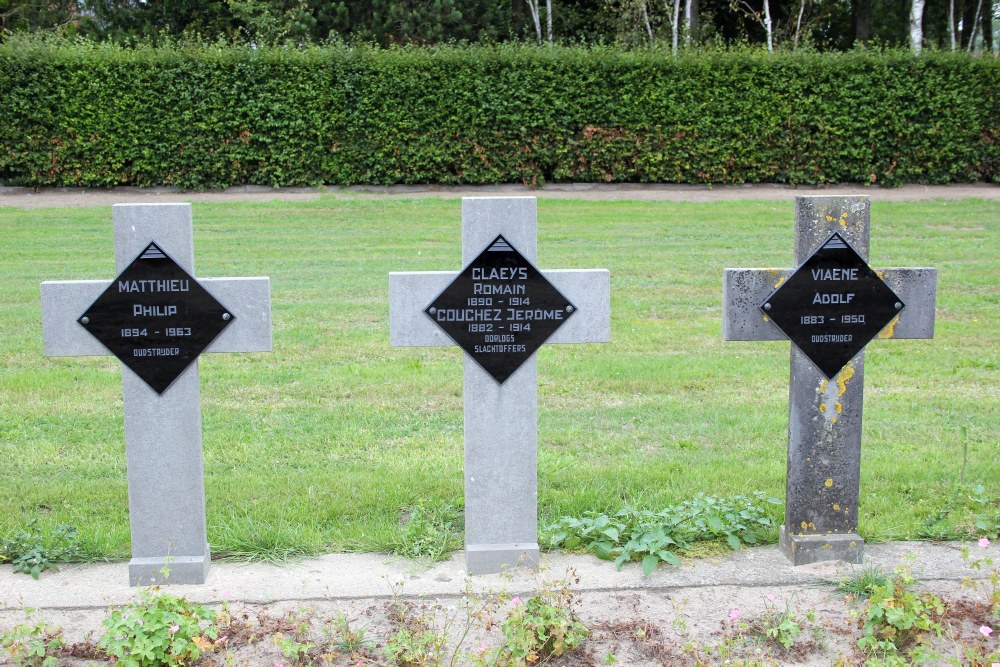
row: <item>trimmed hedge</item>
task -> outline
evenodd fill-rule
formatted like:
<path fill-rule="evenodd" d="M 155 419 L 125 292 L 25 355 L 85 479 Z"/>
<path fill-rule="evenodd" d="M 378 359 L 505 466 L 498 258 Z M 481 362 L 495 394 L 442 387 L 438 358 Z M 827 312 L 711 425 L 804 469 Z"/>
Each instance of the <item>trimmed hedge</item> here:
<path fill-rule="evenodd" d="M 272 185 L 548 182 L 556 181 L 718 183 L 769 182 L 803 183 L 858 182 L 883 184 L 1000 181 L 1000 60 L 930 52 L 917 58 L 903 52 L 779 53 L 745 50 L 671 55 L 662 51 L 508 46 L 386 50 L 340 47 L 252 50 L 234 47 L 125 48 L 102 44 L 11 38 L 0 46 L 0 182 L 34 186 L 171 185 L 194 189 L 246 184 Z"/>

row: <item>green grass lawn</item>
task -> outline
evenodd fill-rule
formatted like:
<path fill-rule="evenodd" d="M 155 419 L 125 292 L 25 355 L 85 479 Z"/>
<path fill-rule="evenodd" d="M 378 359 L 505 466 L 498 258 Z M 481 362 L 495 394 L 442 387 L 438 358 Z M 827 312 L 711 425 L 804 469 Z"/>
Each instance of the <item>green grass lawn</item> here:
<path fill-rule="evenodd" d="M 206 355 L 200 361 L 209 536 L 214 552 L 266 555 L 346 550 L 387 550 L 398 539 L 401 510 L 421 503 L 431 508 L 462 503 L 461 353 L 455 348 L 391 348 L 388 343 L 388 271 L 460 269 L 460 200 L 328 197 L 313 202 L 194 204 L 196 276 L 271 276 L 275 349 L 272 354 Z M 794 200 L 789 201 L 716 203 L 539 201 L 539 267 L 544 268 L 608 268 L 612 277 L 612 343 L 603 345 L 549 346 L 539 352 L 539 498 L 541 522 L 590 510 L 613 511 L 627 504 L 655 509 L 702 493 L 725 496 L 761 491 L 784 498 L 789 343 L 723 343 L 720 334 L 722 269 L 791 265 Z M 873 204 L 871 256 L 873 266 L 933 266 L 940 270 L 936 339 L 875 341 L 867 348 L 860 532 L 870 540 L 971 535 L 977 484 L 993 513 L 1000 496 L 1000 204 L 980 200 Z M 38 516 L 44 526 L 73 523 L 95 553 L 121 559 L 130 553 L 119 362 L 112 357 L 44 358 L 38 288 L 41 280 L 114 278 L 110 207 L 0 212 L 0 540 Z M 964 486 L 958 484 L 967 450 Z"/>

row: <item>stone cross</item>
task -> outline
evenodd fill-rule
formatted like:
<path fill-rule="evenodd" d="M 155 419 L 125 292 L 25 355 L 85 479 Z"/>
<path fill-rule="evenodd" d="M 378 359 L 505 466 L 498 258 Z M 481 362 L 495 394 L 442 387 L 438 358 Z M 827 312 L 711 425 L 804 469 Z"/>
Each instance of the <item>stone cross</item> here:
<path fill-rule="evenodd" d="M 858 516 L 864 365 L 863 349 L 844 364 L 837 362 L 829 379 L 797 345 L 792 345 L 785 515 L 779 546 L 794 565 L 831 560 L 861 563 L 863 540 L 857 532 Z M 820 248 L 849 245 L 866 264 L 869 250 L 870 202 L 868 196 L 801 196 L 796 198 L 795 225 L 795 260 L 800 266 Z M 780 286 L 793 275 L 795 269 L 725 269 L 723 284 L 723 339 L 740 341 L 785 340 L 789 338 L 766 313 Z M 933 338 L 937 270 L 926 268 L 888 268 L 874 272 L 895 294 L 897 313 L 878 334 L 879 339 Z M 851 277 L 849 271 L 823 275 L 835 289 L 837 279 Z M 822 317 L 799 316 L 804 329 L 822 321 Z M 861 310 L 853 315 L 839 315 L 844 322 L 865 321 Z M 811 336 L 811 340 L 823 344 L 837 337 Z M 853 295 L 845 295 L 839 298 L 848 303 Z M 821 302 L 818 290 L 812 301 Z"/>
<path fill-rule="evenodd" d="M 537 568 L 539 553 L 537 541 L 537 362 L 533 354 L 508 377 L 500 383 L 467 353 L 464 360 L 464 452 L 466 559 L 469 574 L 495 573 L 506 566 L 525 565 Z M 501 236 L 533 265 L 537 254 L 537 206 L 535 197 L 464 198 L 462 204 L 462 243 L 463 267 L 471 263 Z M 456 344 L 429 315 L 429 304 L 460 275 L 452 271 L 390 273 L 390 343 L 394 346 L 442 346 Z M 572 305 L 572 313 L 545 343 L 607 342 L 610 338 L 610 274 L 606 269 L 589 270 L 544 270 L 540 272 Z"/>
<path fill-rule="evenodd" d="M 123 363 L 122 376 L 132 558 L 128 566 L 130 585 L 175 584 L 203 584 L 210 565 L 210 550 L 207 542 L 198 362 L 195 358 L 168 387 L 157 390 Z M 190 275 L 195 275 L 191 204 L 121 204 L 113 206 L 115 262 L 119 274 L 155 244 L 157 258 L 166 255 Z M 107 355 L 113 353 L 83 326 L 90 321 L 84 314 L 115 281 L 92 280 L 84 281 L 45 281 L 41 285 L 43 339 L 45 356 L 80 356 Z M 225 306 L 226 325 L 204 352 L 260 352 L 272 350 L 269 277 L 255 278 L 217 278 L 194 281 Z M 181 347 L 193 329 L 189 327 L 171 329 Z M 145 330 L 121 329 L 122 343 Z"/>

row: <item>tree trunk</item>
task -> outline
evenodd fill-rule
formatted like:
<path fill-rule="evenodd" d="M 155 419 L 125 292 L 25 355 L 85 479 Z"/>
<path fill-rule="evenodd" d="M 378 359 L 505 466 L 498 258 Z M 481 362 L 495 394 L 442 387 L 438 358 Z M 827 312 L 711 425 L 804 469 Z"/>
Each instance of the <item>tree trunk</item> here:
<path fill-rule="evenodd" d="M 540 0 L 526 0 L 534 25 L 538 42 L 542 43 L 542 31 L 540 17 L 540 11 L 539 4 Z"/>
<path fill-rule="evenodd" d="M 695 39 L 699 30 L 699 5 L 698 0 L 686 0 L 685 11 L 685 27 L 686 31 L 685 38 L 685 42 L 688 43 Z"/>
<path fill-rule="evenodd" d="M 800 38 L 801 27 L 802 19 L 804 12 L 805 8 L 806 0 L 801 0 L 799 11 L 797 19 L 796 26 L 794 41 L 794 48 L 797 49 L 799 44 Z"/>
<path fill-rule="evenodd" d="M 872 0 L 853 0 L 852 21 L 854 25 L 854 41 L 859 42 L 864 45 L 868 44 L 871 38 L 871 6 Z"/>
<path fill-rule="evenodd" d="M 918 55 L 922 52 L 923 30 L 922 22 L 924 6 L 924 0 L 912 0 L 910 20 L 910 31 L 911 47 L 914 53 Z"/>
<path fill-rule="evenodd" d="M 974 31 L 974 26 L 976 10 L 976 0 L 964 0 L 961 20 L 961 30 L 959 36 L 959 48 L 966 49 L 970 43 L 972 34 Z"/>
<path fill-rule="evenodd" d="M 955 15 L 955 0 L 949 0 L 948 27 L 948 31 L 950 43 L 950 48 L 952 52 L 956 51 Z"/>
<path fill-rule="evenodd" d="M 992 53 L 994 49 L 993 30 L 993 18 L 994 14 L 991 1 L 987 0 L 988 5 L 983 15 L 982 25 L 984 49 L 984 52 Z"/>
<path fill-rule="evenodd" d="M 769 5 L 769 0 L 763 0 L 764 18 L 764 26 L 766 31 L 767 47 L 769 52 L 773 51 L 772 27 L 772 23 Z"/>
<path fill-rule="evenodd" d="M 646 2 L 645 0 L 641 0 L 642 12 L 645 26 L 649 39 L 651 46 L 654 42 L 654 34 L 651 25 L 647 8 Z"/>
<path fill-rule="evenodd" d="M 982 0 L 978 0 L 972 24 L 972 28 L 968 42 L 968 51 L 971 53 L 975 51 L 976 39 L 978 35 L 978 29 L 981 17 L 982 5 Z"/>
<path fill-rule="evenodd" d="M 548 41 L 551 45 L 553 42 L 553 15 L 552 0 L 546 0 L 547 20 L 547 35 Z"/>
<path fill-rule="evenodd" d="M 672 51 L 675 55 L 678 50 L 680 15 L 680 0 L 674 0 L 673 7 L 673 11 L 671 15 L 672 41 Z M 665 7 L 667 7 L 667 0 L 664 0 Z"/>

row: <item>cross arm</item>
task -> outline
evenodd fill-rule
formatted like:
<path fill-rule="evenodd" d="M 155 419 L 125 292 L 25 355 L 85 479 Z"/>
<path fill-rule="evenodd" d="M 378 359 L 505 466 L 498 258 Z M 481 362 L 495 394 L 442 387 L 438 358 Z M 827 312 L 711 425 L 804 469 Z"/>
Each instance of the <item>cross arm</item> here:
<path fill-rule="evenodd" d="M 423 311 L 457 276 L 458 272 L 442 271 L 424 272 L 391 272 L 389 276 L 390 312 L 390 345 L 395 346 L 444 346 L 455 344 Z M 610 338 L 610 273 L 607 269 L 571 270 L 542 270 L 542 274 L 577 307 L 577 313 L 553 334 L 547 343 L 607 342 Z"/>
<path fill-rule="evenodd" d="M 389 299 L 390 345 L 394 347 L 425 346 L 442 346 L 455 345 L 449 336 L 429 319 L 423 311 L 434 298 L 439 294 L 457 277 L 458 273 L 450 271 L 428 271 L 424 272 L 389 272 Z"/>
<path fill-rule="evenodd" d="M 104 356 L 112 353 L 76 321 L 112 282 L 110 281 L 46 281 L 41 284 L 41 299 L 44 356 Z M 198 279 L 199 283 L 233 313 L 235 319 L 204 352 L 247 352 L 270 351 L 272 346 L 270 295 L 270 282 L 268 277 L 253 278 L 218 278 Z"/>
<path fill-rule="evenodd" d="M 41 284 L 41 298 L 43 347 L 45 356 L 94 356 L 111 355 L 110 351 L 76 321 L 112 282 L 110 281 L 46 281 Z"/>
<path fill-rule="evenodd" d="M 610 338 L 610 273 L 607 269 L 571 270 L 542 270 L 543 275 L 564 295 L 576 306 L 577 312 L 547 340 L 545 344 L 578 343 L 595 343 L 608 342 Z"/>
<path fill-rule="evenodd" d="M 795 271 L 792 269 L 751 269 L 737 268 L 723 270 L 722 336 L 723 340 L 734 341 L 786 340 L 785 334 L 760 311 L 760 306 L 771 293 Z"/>
<path fill-rule="evenodd" d="M 724 270 L 723 282 L 722 333 L 723 340 L 738 341 L 787 340 L 786 335 L 760 311 L 760 306 L 783 281 L 792 275 L 795 269 L 752 269 L 736 268 Z M 931 268 L 885 268 L 875 272 L 897 294 L 907 307 L 879 334 L 879 338 L 912 339 L 933 338 L 936 301 L 937 271 Z"/>

